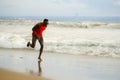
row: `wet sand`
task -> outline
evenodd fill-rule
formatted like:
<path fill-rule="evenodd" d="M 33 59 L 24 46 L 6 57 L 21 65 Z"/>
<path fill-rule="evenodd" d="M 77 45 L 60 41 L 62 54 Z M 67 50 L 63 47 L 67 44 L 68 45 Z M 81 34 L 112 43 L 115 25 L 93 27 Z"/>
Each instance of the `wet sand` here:
<path fill-rule="evenodd" d="M 0 74 L 1 73 L 5 72 L 4 71 L 2 72 L 1 69 L 6 69 L 8 70 L 8 72 L 5 71 L 9 76 L 9 71 L 9 70 L 19 74 L 19 73 L 23 75 L 28 75 L 34 77 L 40 77 L 38 78 L 44 77 L 48 79 L 55 80 L 119 80 L 120 78 L 120 58 L 103 57 L 89 56 L 73 55 L 63 54 L 48 52 L 44 52 L 42 55 L 43 62 L 39 62 L 37 58 L 38 58 L 38 51 L 37 51 L 30 49 L 27 50 L 23 49 L 0 49 Z M 6 76 L 5 74 L 2 76 Z M 0 80 L 4 80 L 2 79 L 0 79 Z M 0 76 L 1 78 L 1 74 Z"/>

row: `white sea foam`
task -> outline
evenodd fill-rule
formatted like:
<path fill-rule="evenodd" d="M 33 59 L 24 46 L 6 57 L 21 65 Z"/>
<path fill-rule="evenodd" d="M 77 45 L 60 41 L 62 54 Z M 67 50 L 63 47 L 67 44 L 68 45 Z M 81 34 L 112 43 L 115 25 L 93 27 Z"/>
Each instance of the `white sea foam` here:
<path fill-rule="evenodd" d="M 1 33 L 0 36 L 0 47 L 5 48 L 25 48 L 27 47 L 23 44 L 26 44 L 26 40 L 20 36 L 15 34 L 5 33 Z"/>
<path fill-rule="evenodd" d="M 102 28 L 100 27 L 105 28 L 120 28 L 120 23 L 118 22 L 99 22 L 95 21 L 97 22 L 93 21 L 95 22 L 91 21 L 78 21 L 80 22 L 76 21 L 77 22 L 73 21 L 67 21 L 69 22 L 65 21 L 50 21 L 50 25 L 56 27 L 72 27 L 87 28 Z M 17 25 L 26 26 L 24 25 L 29 26 L 34 25 L 38 22 L 40 21 L 38 20 L 0 20 L 0 25 L 4 25 L 8 26 L 12 25 L 17 26 Z"/>
<path fill-rule="evenodd" d="M 81 22 L 61 22 L 53 21 L 55 22 L 51 22 L 52 27 L 53 26 L 66 27 L 72 27 L 85 28 L 120 28 L 120 23 L 115 23 L 101 22 L 92 22 L 88 21 L 90 22 L 85 21 Z"/>
<path fill-rule="evenodd" d="M 120 57 L 120 36 L 119 38 L 120 32 L 120 23 L 114 23 L 96 22 L 65 22 L 51 21 L 47 28 L 43 33 L 45 42 L 45 51 L 49 51 L 63 53 L 79 55 L 86 55 L 103 56 Z M 0 20 L 0 47 L 3 48 L 27 48 L 26 45 L 28 41 L 31 41 L 31 28 L 38 22 L 40 22 L 37 20 Z M 37 42 L 36 49 L 39 50 L 39 45 Z"/>

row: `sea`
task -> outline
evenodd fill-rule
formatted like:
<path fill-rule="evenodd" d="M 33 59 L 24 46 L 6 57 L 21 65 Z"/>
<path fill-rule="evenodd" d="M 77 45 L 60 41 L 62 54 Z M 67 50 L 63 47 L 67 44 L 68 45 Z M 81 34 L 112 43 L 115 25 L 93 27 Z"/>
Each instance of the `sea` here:
<path fill-rule="evenodd" d="M 43 32 L 44 44 L 44 50 L 45 52 L 49 52 L 63 54 L 81 55 L 92 56 L 110 57 L 115 58 L 120 58 L 120 17 L 85 17 L 75 16 L 69 17 L 61 16 L 57 17 L 53 16 L 47 17 L 43 16 L 41 17 L 35 16 L 37 17 L 32 16 L 28 16 L 16 17 L 7 16 L 5 17 L 0 17 L 0 48 L 15 49 L 26 49 L 31 50 L 31 48 L 29 48 L 26 46 L 28 41 L 32 42 L 31 41 L 32 37 L 32 28 L 35 24 L 40 22 L 43 21 L 44 18 L 48 18 L 49 20 L 49 25 L 48 25 L 46 30 Z M 41 48 L 37 40 L 36 46 L 34 50 L 38 50 L 37 51 Z"/>

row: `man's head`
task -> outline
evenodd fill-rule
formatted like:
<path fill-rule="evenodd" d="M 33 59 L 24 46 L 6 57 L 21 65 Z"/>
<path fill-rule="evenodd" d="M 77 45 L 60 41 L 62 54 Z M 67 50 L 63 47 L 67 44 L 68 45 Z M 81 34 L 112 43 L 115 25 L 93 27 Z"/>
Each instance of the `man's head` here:
<path fill-rule="evenodd" d="M 43 24 L 47 26 L 49 24 L 48 19 L 44 19 L 43 22 Z"/>

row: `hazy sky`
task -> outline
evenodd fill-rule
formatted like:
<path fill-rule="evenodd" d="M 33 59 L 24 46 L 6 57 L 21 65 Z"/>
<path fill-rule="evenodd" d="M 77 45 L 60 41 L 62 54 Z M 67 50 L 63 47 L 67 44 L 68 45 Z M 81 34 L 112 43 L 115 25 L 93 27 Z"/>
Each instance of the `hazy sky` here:
<path fill-rule="evenodd" d="M 0 0 L 0 16 L 120 16 L 120 0 Z"/>

